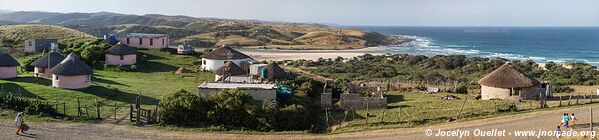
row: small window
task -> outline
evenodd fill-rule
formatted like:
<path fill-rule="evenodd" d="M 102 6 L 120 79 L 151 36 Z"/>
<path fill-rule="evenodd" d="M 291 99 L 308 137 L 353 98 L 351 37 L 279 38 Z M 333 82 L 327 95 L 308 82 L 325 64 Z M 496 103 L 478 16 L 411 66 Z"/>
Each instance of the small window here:
<path fill-rule="evenodd" d="M 130 38 L 127 38 L 126 40 L 126 44 L 130 44 Z"/>
<path fill-rule="evenodd" d="M 28 44 L 30 46 L 32 46 L 32 41 L 29 41 Z"/>
<path fill-rule="evenodd" d="M 38 68 L 38 73 L 45 73 L 45 68 L 40 68 L 39 70 Z"/>
<path fill-rule="evenodd" d="M 55 75 L 55 80 L 58 80 L 56 81 L 60 80 L 59 75 Z"/>
<path fill-rule="evenodd" d="M 120 55 L 120 60 L 124 60 L 124 55 Z"/>
<path fill-rule="evenodd" d="M 91 75 L 86 75 L 86 81 L 91 81 Z"/>
<path fill-rule="evenodd" d="M 143 38 L 139 38 L 139 45 L 143 45 Z"/>
<path fill-rule="evenodd" d="M 150 44 L 152 47 L 153 43 L 153 39 L 150 39 Z"/>
<path fill-rule="evenodd" d="M 163 37 L 162 39 L 162 45 L 166 44 L 165 43 L 165 41 Z"/>
<path fill-rule="evenodd" d="M 203 63 L 201 64 L 206 65 L 206 60 L 203 60 Z"/>

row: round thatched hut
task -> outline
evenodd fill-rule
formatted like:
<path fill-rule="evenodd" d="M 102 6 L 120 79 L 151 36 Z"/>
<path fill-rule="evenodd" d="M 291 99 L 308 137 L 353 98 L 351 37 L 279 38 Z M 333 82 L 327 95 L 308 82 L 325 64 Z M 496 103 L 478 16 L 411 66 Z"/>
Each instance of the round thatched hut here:
<path fill-rule="evenodd" d="M 52 74 L 52 87 L 71 89 L 79 89 L 88 87 L 92 84 L 92 80 L 91 80 L 93 72 L 91 68 L 79 59 L 77 55 L 71 53 L 62 61 L 50 70 Z"/>
<path fill-rule="evenodd" d="M 247 55 L 226 46 L 222 46 L 224 47 L 220 47 L 217 49 L 212 51 L 201 56 L 202 60 L 202 68 L 203 70 L 214 71 L 219 68 L 223 66 L 224 64 L 228 62 L 232 62 L 236 64 L 238 67 L 243 62 L 252 61 L 251 57 L 247 56 Z"/>
<path fill-rule="evenodd" d="M 215 71 L 215 79 L 216 81 L 220 81 L 227 78 L 227 77 L 232 76 L 246 75 L 246 72 L 240 67 L 234 63 L 230 61 L 229 61 L 222 66 Z"/>
<path fill-rule="evenodd" d="M 4 53 L 1 50 L 0 52 L 0 79 L 4 79 L 15 78 L 17 77 L 17 67 L 21 65 L 13 58 L 13 57 L 8 54 Z"/>
<path fill-rule="evenodd" d="M 264 79 L 276 81 L 281 81 L 290 79 L 288 77 L 287 71 L 286 73 L 277 63 L 273 62 L 272 62 L 265 66 L 266 74 L 267 77 L 263 77 Z"/>
<path fill-rule="evenodd" d="M 481 86 L 481 99 L 485 100 L 494 99 L 538 99 L 541 92 L 540 90 L 541 86 L 540 82 L 528 76 L 519 70 L 513 67 L 510 63 L 506 63 L 478 81 Z"/>
<path fill-rule="evenodd" d="M 62 61 L 65 57 L 59 53 L 57 52 L 52 51 L 45 55 L 30 64 L 34 67 L 34 76 L 39 77 L 51 77 L 50 70 L 51 68 L 55 66 Z"/>
<path fill-rule="evenodd" d="M 134 48 L 124 44 L 118 44 L 113 46 L 105 51 L 105 60 L 106 64 L 111 65 L 131 65 L 136 64 L 137 58 L 137 49 Z"/>

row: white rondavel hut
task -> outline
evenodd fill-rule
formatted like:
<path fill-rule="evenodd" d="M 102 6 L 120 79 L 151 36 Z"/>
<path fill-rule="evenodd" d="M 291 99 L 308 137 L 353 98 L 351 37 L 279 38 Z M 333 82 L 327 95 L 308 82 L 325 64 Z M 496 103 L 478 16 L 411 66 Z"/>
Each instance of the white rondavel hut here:
<path fill-rule="evenodd" d="M 92 82 L 92 76 L 93 72 L 91 68 L 79 59 L 79 57 L 75 54 L 71 53 L 62 61 L 50 70 L 52 74 L 52 86 L 57 88 L 74 89 L 80 89 L 85 88 L 91 86 Z"/>
<path fill-rule="evenodd" d="M 228 62 L 232 62 L 236 64 L 237 66 L 241 66 L 243 62 L 247 62 L 252 61 L 252 58 L 247 55 L 226 46 L 223 46 L 201 56 L 202 60 L 202 69 L 205 70 L 210 71 L 214 71 L 223 66 Z"/>

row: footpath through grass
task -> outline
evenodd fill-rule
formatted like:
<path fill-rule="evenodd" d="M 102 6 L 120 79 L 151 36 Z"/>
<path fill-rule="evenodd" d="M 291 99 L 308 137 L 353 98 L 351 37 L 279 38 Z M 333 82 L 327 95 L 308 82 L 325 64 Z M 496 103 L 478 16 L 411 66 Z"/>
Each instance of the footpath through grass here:
<path fill-rule="evenodd" d="M 44 78 L 35 78 L 31 72 L 20 73 L 19 78 L 4 80 L 0 80 L 0 90 L 7 91 L 16 94 L 35 99 L 44 100 L 51 104 L 55 104 L 57 98 L 59 103 L 66 103 L 66 111 L 68 115 L 77 115 L 77 98 L 80 99 L 81 106 L 94 106 L 96 99 L 102 106 L 100 113 L 103 118 L 112 118 L 114 115 L 116 102 L 118 116 L 125 116 L 129 111 L 129 104 L 135 103 L 135 98 L 141 93 L 143 107 L 147 109 L 154 109 L 162 95 L 169 93 L 178 89 L 184 89 L 193 92 L 197 91 L 196 87 L 205 81 L 209 81 L 213 80 L 213 74 L 209 72 L 200 72 L 191 65 L 193 61 L 199 60 L 194 56 L 172 55 L 167 52 L 163 52 L 158 50 L 140 50 L 147 56 L 147 60 L 137 65 L 138 69 L 132 72 L 128 72 L 111 70 L 94 70 L 93 86 L 87 88 L 78 90 L 61 89 L 51 87 L 51 80 Z M 173 73 L 180 67 L 187 67 L 195 72 L 183 75 Z M 91 116 L 95 116 L 95 108 L 91 108 L 87 111 Z M 63 113 L 65 107 L 61 104 L 58 109 L 58 112 Z"/>

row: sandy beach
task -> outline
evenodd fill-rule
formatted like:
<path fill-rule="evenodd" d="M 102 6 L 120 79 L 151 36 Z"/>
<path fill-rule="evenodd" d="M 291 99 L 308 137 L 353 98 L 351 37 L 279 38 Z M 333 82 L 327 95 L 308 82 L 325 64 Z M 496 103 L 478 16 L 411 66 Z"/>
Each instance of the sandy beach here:
<path fill-rule="evenodd" d="M 370 54 L 377 55 L 384 54 L 385 47 L 367 47 L 367 48 L 347 50 L 288 50 L 266 49 L 245 49 L 241 48 L 237 50 L 250 56 L 258 61 L 267 60 L 275 61 L 290 60 L 297 60 L 301 59 L 310 60 L 316 60 L 320 58 L 325 58 L 323 59 L 331 58 L 335 58 L 339 56 L 345 58 L 349 58 L 366 54 Z"/>

